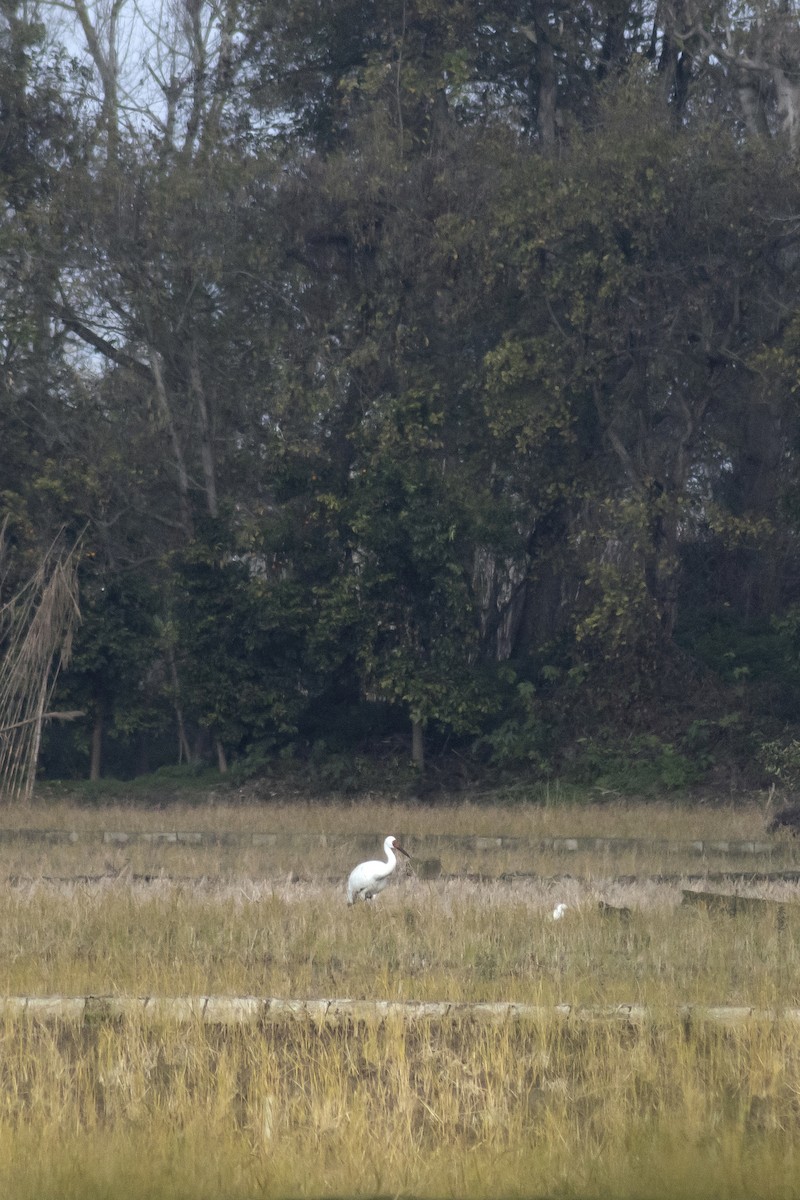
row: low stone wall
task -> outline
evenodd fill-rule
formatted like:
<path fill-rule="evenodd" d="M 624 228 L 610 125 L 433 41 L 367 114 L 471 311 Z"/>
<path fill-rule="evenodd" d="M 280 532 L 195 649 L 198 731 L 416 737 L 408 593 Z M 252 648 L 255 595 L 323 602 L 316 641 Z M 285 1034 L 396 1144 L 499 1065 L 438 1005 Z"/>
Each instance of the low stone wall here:
<path fill-rule="evenodd" d="M 536 839 L 500 836 L 428 835 L 419 837 L 399 830 L 397 838 L 414 844 L 416 854 L 433 854 L 444 849 L 453 849 L 475 853 L 520 850 L 536 853 L 553 852 L 569 854 L 584 851 L 616 854 L 639 851 L 702 856 L 719 855 L 768 857 L 785 849 L 767 840 L 699 840 L 683 841 L 604 837 L 547 837 Z M 0 844 L 18 842 L 53 844 L 103 844 L 111 846 L 138 844 L 182 844 L 198 846 L 216 846 L 280 848 L 345 848 L 373 852 L 383 839 L 383 834 L 310 834 L 270 832 L 160 831 L 0 829 Z"/>
<path fill-rule="evenodd" d="M 357 1022 L 380 1023 L 388 1020 L 413 1021 L 462 1021 L 496 1025 L 512 1022 L 540 1022 L 556 1019 L 574 1023 L 604 1021 L 619 1021 L 636 1024 L 662 1023 L 673 1019 L 692 1024 L 800 1023 L 800 1007 L 777 1010 L 742 1006 L 716 1006 L 688 1005 L 658 1009 L 632 1004 L 590 1007 L 568 1005 L 544 1006 L 507 1003 L 462 1003 L 334 999 L 299 1000 L 245 996 L 54 996 L 0 996 L 0 1019 L 53 1022 L 143 1020 L 149 1023 L 203 1023 L 219 1025 L 269 1025 L 298 1021 L 328 1026 Z"/>

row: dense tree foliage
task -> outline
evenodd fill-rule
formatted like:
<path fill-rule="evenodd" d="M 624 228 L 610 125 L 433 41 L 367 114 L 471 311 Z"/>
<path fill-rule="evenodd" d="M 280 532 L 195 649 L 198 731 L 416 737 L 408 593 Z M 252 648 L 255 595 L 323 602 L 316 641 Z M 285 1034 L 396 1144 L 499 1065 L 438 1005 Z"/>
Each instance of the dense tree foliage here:
<path fill-rule="evenodd" d="M 400 730 L 420 769 L 424 748 L 455 751 L 467 767 L 620 779 L 620 760 L 646 762 L 661 785 L 773 766 L 796 745 L 800 423 L 799 16 L 794 5 L 480 0 L 178 1 L 173 4 L 3 3 L 0 7 L 1 498 L 7 524 L 3 587 L 10 592 L 56 535 L 81 540 L 81 626 L 61 694 L 85 719 L 48 736 L 43 765 L 52 773 L 132 772 L 182 758 L 255 769 L 281 757 L 362 752 Z"/>

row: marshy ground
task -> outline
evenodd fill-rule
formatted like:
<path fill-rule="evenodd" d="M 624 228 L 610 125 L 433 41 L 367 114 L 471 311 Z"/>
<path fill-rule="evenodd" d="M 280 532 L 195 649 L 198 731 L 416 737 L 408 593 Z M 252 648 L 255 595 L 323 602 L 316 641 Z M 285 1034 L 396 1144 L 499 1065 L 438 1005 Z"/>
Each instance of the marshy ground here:
<path fill-rule="evenodd" d="M 779 1011 L 800 1007 L 800 887 L 790 875 L 800 860 L 789 835 L 764 839 L 765 805 L 572 804 L 468 803 L 427 809 L 376 798 L 360 804 L 265 803 L 77 806 L 64 801 L 0 810 L 0 830 L 72 831 L 76 840 L 43 841 L 32 834 L 0 842 L 0 993 L 7 995 L 216 995 L 515 1002 L 544 1006 L 646 1004 L 647 1021 L 580 1022 L 553 1014 L 532 1022 L 486 1026 L 462 1014 L 444 1021 L 361 1021 L 324 1029 L 308 1021 L 238 1027 L 123 1019 L 47 1022 L 6 1017 L 0 1027 L 0 1190 L 9 1197 L 418 1195 L 429 1196 L 800 1197 L 800 1024 L 777 1017 L 724 1025 L 682 1021 L 681 1004 L 740 1005 Z M 343 884 L 366 836 L 379 845 L 387 832 L 403 835 L 416 859 L 372 905 L 346 909 Z M 770 901 L 734 912 L 683 903 L 684 891 L 706 888 Z M 229 841 L 104 841 L 108 832 L 238 834 Z M 542 838 L 642 839 L 617 849 L 541 850 Z M 689 842 L 765 842 L 771 853 L 696 852 Z M 434 845 L 444 877 L 422 879 L 413 871 Z M 279 840 L 247 846 L 247 833 L 281 833 Z M 519 838 L 509 849 L 468 839 Z M 562 921 L 548 919 L 559 900 L 570 906 Z"/>

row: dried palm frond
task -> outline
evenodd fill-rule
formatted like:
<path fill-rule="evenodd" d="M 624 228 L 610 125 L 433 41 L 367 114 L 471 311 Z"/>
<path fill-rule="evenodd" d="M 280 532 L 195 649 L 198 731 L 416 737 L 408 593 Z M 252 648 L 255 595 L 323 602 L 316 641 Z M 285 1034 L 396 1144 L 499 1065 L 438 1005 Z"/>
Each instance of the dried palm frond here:
<path fill-rule="evenodd" d="M 0 606 L 0 645 L 4 649 L 0 665 L 0 797 L 28 799 L 32 796 L 44 720 L 57 717 L 70 718 L 78 714 L 47 712 L 59 671 L 70 660 L 74 627 L 79 617 L 77 570 L 79 550 L 77 544 L 65 549 L 60 535 L 45 553 L 31 578 L 10 600 Z M 0 530 L 0 558 L 2 554 L 2 534 Z"/>

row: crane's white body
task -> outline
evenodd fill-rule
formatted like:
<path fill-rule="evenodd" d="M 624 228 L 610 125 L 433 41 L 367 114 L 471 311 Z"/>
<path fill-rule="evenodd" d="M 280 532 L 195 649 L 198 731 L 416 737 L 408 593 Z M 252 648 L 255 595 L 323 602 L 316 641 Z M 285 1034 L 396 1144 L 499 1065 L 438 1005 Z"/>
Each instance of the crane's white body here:
<path fill-rule="evenodd" d="M 358 898 L 369 900 L 384 889 L 397 864 L 396 851 L 410 857 L 391 834 L 384 840 L 384 851 L 388 861 L 373 860 L 362 863 L 355 867 L 348 878 L 347 893 L 348 904 L 352 905 Z"/>
<path fill-rule="evenodd" d="M 550 918 L 555 921 L 563 918 L 568 908 L 567 904 L 563 903 L 560 903 L 556 905 Z"/>

